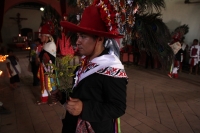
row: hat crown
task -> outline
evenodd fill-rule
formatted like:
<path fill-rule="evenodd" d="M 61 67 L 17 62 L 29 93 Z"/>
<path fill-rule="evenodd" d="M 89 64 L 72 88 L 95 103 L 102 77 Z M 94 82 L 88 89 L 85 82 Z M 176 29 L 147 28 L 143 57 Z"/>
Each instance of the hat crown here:
<path fill-rule="evenodd" d="M 54 33 L 55 32 L 53 23 L 51 21 L 47 21 L 41 28 L 41 32 L 39 33 L 44 34 L 48 34 L 53 35 Z"/>
<path fill-rule="evenodd" d="M 62 26 L 68 30 L 74 32 L 84 33 L 88 34 L 95 35 L 108 38 L 121 38 L 124 36 L 120 34 L 119 33 L 117 27 L 117 23 L 115 23 L 115 15 L 116 15 L 114 11 L 112 11 L 112 9 L 106 7 L 106 5 L 101 3 L 100 4 L 96 3 L 86 8 L 85 9 L 82 15 L 82 17 L 80 23 L 77 25 L 70 22 L 64 21 L 60 22 L 61 26 Z"/>
<path fill-rule="evenodd" d="M 93 5 L 88 7 L 84 10 L 81 21 L 80 22 L 79 26 L 84 28 L 96 30 L 97 31 L 108 32 L 106 26 L 106 25 L 102 19 L 101 20 L 101 15 L 99 10 L 98 9 L 98 8 Z"/>

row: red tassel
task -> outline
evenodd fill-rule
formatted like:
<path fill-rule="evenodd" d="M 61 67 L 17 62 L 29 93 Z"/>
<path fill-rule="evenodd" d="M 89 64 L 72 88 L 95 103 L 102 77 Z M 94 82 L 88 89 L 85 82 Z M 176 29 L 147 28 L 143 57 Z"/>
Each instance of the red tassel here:
<path fill-rule="evenodd" d="M 174 78 L 178 78 L 178 74 L 174 74 Z"/>
<path fill-rule="evenodd" d="M 44 97 L 41 97 L 41 102 L 43 103 L 47 103 L 48 99 L 48 96 Z"/>

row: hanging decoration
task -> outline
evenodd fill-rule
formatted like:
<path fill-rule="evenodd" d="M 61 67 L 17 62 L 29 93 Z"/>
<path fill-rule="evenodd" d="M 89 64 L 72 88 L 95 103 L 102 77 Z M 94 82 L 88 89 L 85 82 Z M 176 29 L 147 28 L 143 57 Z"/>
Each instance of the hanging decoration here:
<path fill-rule="evenodd" d="M 115 26 L 118 28 L 118 32 L 119 32 L 125 36 L 124 39 L 125 42 L 129 42 L 127 41 L 132 39 L 131 38 L 132 29 L 135 23 L 135 14 L 139 8 L 138 4 L 132 0 L 92 0 L 77 0 L 77 5 L 79 9 L 79 12 L 77 16 L 77 20 L 80 21 L 81 19 L 81 15 L 85 8 L 93 4 L 102 8 L 101 12 L 104 12 L 102 13 L 104 16 L 104 22 L 106 22 L 109 31 L 112 31 L 112 29 L 115 29 Z M 116 23 L 117 23 L 117 25 L 113 24 Z M 107 19 L 106 17 L 107 15 Z M 113 25 L 114 27 L 112 27 Z"/>
<path fill-rule="evenodd" d="M 44 15 L 42 17 L 42 21 L 40 25 L 41 26 L 45 24 L 47 22 L 52 22 L 54 26 L 55 32 L 55 36 L 57 37 L 61 37 L 61 27 L 59 21 L 60 23 L 61 17 L 56 10 L 49 5 L 47 5 L 46 7 L 45 5 L 44 11 Z"/>
<path fill-rule="evenodd" d="M 93 3 L 93 0 L 77 0 L 77 5 L 79 8 L 84 10 L 84 9 Z"/>

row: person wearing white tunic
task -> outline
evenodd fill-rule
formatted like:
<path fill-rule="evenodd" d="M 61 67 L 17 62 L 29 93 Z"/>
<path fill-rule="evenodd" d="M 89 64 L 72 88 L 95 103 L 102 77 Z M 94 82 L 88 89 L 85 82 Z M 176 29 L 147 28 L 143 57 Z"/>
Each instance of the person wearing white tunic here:
<path fill-rule="evenodd" d="M 7 52 L 9 56 L 6 58 L 6 63 L 9 79 L 10 77 L 10 85 L 12 90 L 13 88 L 13 90 L 17 88 L 19 85 L 20 80 L 19 75 L 21 73 L 21 69 L 18 58 L 13 54 L 13 50 L 9 49 L 8 50 Z"/>
<path fill-rule="evenodd" d="M 193 42 L 193 43 L 190 49 L 190 61 L 189 59 L 190 69 L 189 74 L 193 73 L 192 72 L 194 66 L 195 68 L 195 74 L 197 74 L 198 68 L 198 64 L 197 66 L 199 59 L 199 50 L 198 39 L 194 39 Z"/>

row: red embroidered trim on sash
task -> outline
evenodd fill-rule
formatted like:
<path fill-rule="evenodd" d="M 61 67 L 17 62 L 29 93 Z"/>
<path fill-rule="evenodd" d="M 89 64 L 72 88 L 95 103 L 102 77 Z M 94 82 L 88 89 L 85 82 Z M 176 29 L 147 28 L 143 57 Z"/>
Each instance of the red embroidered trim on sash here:
<path fill-rule="evenodd" d="M 83 120 L 80 118 L 79 118 L 77 123 L 76 132 L 77 133 L 95 133 L 91 126 L 91 124 L 87 121 Z"/>
<path fill-rule="evenodd" d="M 97 72 L 97 73 L 109 76 L 120 78 L 128 78 L 125 71 L 126 70 L 111 67 L 107 67 L 98 71 Z"/>

